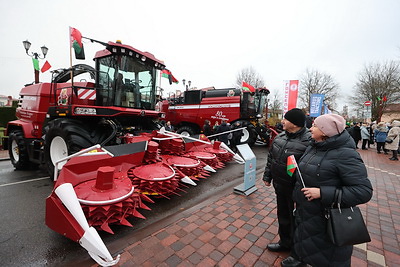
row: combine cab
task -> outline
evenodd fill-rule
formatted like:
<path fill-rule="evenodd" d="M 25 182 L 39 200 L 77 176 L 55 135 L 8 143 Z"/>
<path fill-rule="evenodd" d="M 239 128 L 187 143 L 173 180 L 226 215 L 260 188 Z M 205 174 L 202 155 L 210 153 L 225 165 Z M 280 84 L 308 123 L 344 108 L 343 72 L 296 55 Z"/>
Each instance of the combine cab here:
<path fill-rule="evenodd" d="M 27 86 L 21 90 L 19 104 L 17 111 L 18 120 L 10 122 L 7 127 L 7 131 L 10 137 L 9 152 L 12 163 L 16 169 L 25 169 L 33 165 L 48 164 L 49 173 L 53 172 L 55 161 L 94 144 L 109 145 L 123 144 L 123 136 L 129 133 L 134 134 L 141 132 L 156 130 L 160 128 L 157 122 L 162 113 L 155 111 L 155 104 L 157 77 L 157 71 L 165 68 L 164 64 L 148 52 L 142 52 L 130 46 L 117 43 L 109 42 L 104 50 L 98 52 L 94 58 L 95 68 L 85 65 L 77 65 L 69 69 L 54 71 L 52 83 L 40 83 Z M 74 81 L 85 74 L 90 81 Z"/>
<path fill-rule="evenodd" d="M 104 50 L 97 52 L 94 59 L 96 68 L 80 64 L 68 69 L 53 71 L 52 82 L 28 85 L 21 90 L 17 114 L 18 120 L 9 122 L 7 129 L 9 136 L 9 152 L 12 163 L 16 169 L 25 169 L 41 164 L 45 164 L 54 181 L 54 190 L 46 200 L 46 223 L 48 227 L 80 244 L 99 265 L 106 266 L 118 264 L 119 256 L 113 258 L 100 237 L 97 230 L 113 233 L 112 224 L 131 226 L 130 218 L 144 218 L 139 210 L 149 208 L 145 203 L 154 203 L 157 198 L 167 198 L 184 193 L 188 185 L 195 185 L 234 158 L 243 161 L 221 142 L 212 143 L 202 135 L 199 139 L 165 131 L 158 122 L 164 114 L 156 109 L 156 88 L 158 72 L 165 68 L 164 64 L 148 52 L 142 52 L 130 46 L 119 43 L 108 42 Z"/>

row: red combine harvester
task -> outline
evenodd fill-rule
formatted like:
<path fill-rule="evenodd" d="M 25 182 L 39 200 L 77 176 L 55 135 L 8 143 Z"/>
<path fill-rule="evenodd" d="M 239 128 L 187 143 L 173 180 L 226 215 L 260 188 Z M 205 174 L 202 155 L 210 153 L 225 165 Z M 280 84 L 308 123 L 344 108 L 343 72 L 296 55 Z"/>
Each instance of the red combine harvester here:
<path fill-rule="evenodd" d="M 207 88 L 209 89 L 191 90 L 184 91 L 183 96 L 171 98 L 163 101 L 160 106 L 160 110 L 166 114 L 165 120 L 170 122 L 176 128 L 178 133 L 190 136 L 201 132 L 205 120 L 209 120 L 212 127 L 217 121 L 220 125 L 223 120 L 232 124 L 238 120 L 243 128 L 243 135 L 241 139 L 241 143 L 248 143 L 251 147 L 257 140 L 267 144 L 277 135 L 277 132 L 266 124 L 262 124 L 260 121 L 263 116 L 267 123 L 266 117 L 267 111 L 267 97 L 270 92 L 265 88 L 259 88 L 252 92 L 233 88 L 221 89 Z"/>
<path fill-rule="evenodd" d="M 105 49 L 97 52 L 95 58 L 95 68 L 81 64 L 65 69 L 53 71 L 52 82 L 28 85 L 21 90 L 17 114 L 18 120 L 9 122 L 7 129 L 9 137 L 9 152 L 12 163 L 16 169 L 24 169 L 42 164 L 46 165 L 55 182 L 53 191 L 46 201 L 46 225 L 55 231 L 81 244 L 95 261 L 102 266 L 111 266 L 118 262 L 119 254 L 114 260 L 95 229 L 113 233 L 110 225 L 115 224 L 130 226 L 129 218 L 145 218 L 140 214 L 139 209 L 149 209 L 144 202 L 152 202 L 157 198 L 169 198 L 173 195 L 177 195 L 190 185 L 196 185 L 197 181 L 204 179 L 235 157 L 241 159 L 220 142 L 210 143 L 208 139 L 201 135 L 199 139 L 165 131 L 158 122 L 164 113 L 156 110 L 156 86 L 159 71 L 165 68 L 164 63 L 151 54 L 117 42 L 100 43 L 105 45 Z M 83 76 L 86 80 L 75 81 Z"/>

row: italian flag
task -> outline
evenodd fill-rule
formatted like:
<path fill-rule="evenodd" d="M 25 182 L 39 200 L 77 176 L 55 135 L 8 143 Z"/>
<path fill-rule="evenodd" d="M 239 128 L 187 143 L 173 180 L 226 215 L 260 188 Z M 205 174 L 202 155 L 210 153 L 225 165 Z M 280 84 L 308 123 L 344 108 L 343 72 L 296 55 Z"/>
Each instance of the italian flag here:
<path fill-rule="evenodd" d="M 294 155 L 292 155 L 287 158 L 287 174 L 292 177 L 295 171 L 298 166 L 297 165 L 296 159 L 295 159 Z"/>
<path fill-rule="evenodd" d="M 249 84 L 243 81 L 242 84 L 242 90 L 245 91 L 255 92 L 255 88 Z"/>

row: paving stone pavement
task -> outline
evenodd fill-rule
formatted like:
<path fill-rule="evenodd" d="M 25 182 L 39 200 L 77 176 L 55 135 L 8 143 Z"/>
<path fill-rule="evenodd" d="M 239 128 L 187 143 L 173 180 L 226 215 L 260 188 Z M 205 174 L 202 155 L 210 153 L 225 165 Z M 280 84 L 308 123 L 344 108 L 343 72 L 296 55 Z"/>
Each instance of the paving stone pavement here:
<path fill-rule="evenodd" d="M 289 254 L 269 252 L 266 248 L 267 244 L 278 241 L 276 208 L 275 195 L 272 187 L 265 187 L 260 178 L 263 170 L 258 170 L 257 181 L 256 185 L 258 190 L 248 196 L 233 193 L 233 188 L 223 192 L 219 195 L 190 209 L 165 219 L 163 222 L 145 227 L 138 235 L 107 245 L 114 255 L 121 254 L 121 259 L 117 266 L 239 266 L 280 266 L 280 262 Z M 352 261 L 352 267 L 377 266 L 387 266 L 391 267 L 400 266 L 400 161 L 395 162 L 387 159 L 392 155 L 378 154 L 372 146 L 369 150 L 358 150 L 365 162 L 374 191 L 371 201 L 360 206 L 372 240 L 368 243 L 354 246 Z M 0 159 L 8 156 L 4 151 L 0 151 Z"/>
<path fill-rule="evenodd" d="M 200 204 L 188 211 L 171 218 L 158 227 L 151 227 L 144 229 L 142 235 L 126 241 L 126 246 L 113 254 L 121 253 L 121 259 L 117 266 L 246 266 L 280 266 L 280 262 L 289 254 L 269 252 L 266 248 L 268 243 L 278 241 L 277 230 L 277 221 L 275 195 L 272 187 L 264 187 L 260 178 L 263 170 L 258 170 L 257 185 L 258 190 L 248 196 L 233 193 L 233 189 L 225 192 L 211 201 Z M 360 206 L 370 233 L 372 241 L 368 243 L 355 246 L 352 257 L 352 267 L 377 266 L 400 266 L 400 162 L 393 162 L 388 159 L 390 155 L 378 154 L 372 146 L 369 150 L 359 150 L 367 168 L 374 190 L 374 195 L 370 202 Z M 117 246 L 110 246 L 117 250 Z"/>

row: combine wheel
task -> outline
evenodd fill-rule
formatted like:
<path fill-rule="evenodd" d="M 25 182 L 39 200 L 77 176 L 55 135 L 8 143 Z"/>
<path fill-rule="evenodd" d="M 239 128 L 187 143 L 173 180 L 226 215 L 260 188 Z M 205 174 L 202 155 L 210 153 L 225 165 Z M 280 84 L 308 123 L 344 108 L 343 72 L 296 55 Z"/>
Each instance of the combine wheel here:
<path fill-rule="evenodd" d="M 18 170 L 25 170 L 29 168 L 30 166 L 28 151 L 24 138 L 23 132 L 19 130 L 17 130 L 12 132 L 9 136 L 10 141 L 9 142 L 9 155 L 12 163 L 14 167 Z"/>
<path fill-rule="evenodd" d="M 252 125 L 250 125 L 246 127 L 248 128 L 243 129 L 243 135 L 240 141 L 242 145 L 246 143 L 250 146 L 253 146 L 256 141 L 257 137 L 257 133 Z"/>
<path fill-rule="evenodd" d="M 90 134 L 81 123 L 70 120 L 60 119 L 62 120 L 56 120 L 51 122 L 46 130 L 45 141 L 45 159 L 49 173 L 54 175 L 54 169 L 55 163 L 59 160 L 79 151 L 84 148 L 94 145 L 90 140 Z M 65 164 L 66 163 L 61 163 L 61 166 Z"/>
<path fill-rule="evenodd" d="M 177 133 L 182 135 L 185 136 L 191 136 L 195 134 L 195 132 L 191 127 L 187 126 L 182 126 L 184 127 L 180 127 L 177 131 Z"/>

